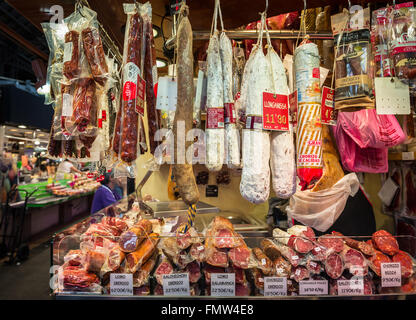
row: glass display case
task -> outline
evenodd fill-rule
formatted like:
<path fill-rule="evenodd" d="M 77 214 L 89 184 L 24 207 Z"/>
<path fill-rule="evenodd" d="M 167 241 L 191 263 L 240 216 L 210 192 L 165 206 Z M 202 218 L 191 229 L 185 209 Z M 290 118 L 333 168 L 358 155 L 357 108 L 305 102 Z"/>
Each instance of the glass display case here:
<path fill-rule="evenodd" d="M 338 298 L 367 299 L 407 299 L 416 297 L 416 264 L 413 256 L 401 250 L 404 244 L 415 244 L 416 238 L 411 236 L 401 236 L 400 241 L 383 230 L 367 237 L 347 237 L 337 233 L 316 237 L 311 229 L 303 226 L 296 226 L 285 231 L 275 228 L 272 233 L 260 236 L 246 235 L 235 228 L 237 220 L 217 213 L 208 224 L 201 224 L 203 230 L 195 226 L 182 233 L 178 231 L 182 223 L 178 217 L 168 216 L 154 218 L 150 204 L 137 202 L 133 199 L 124 199 L 117 203 L 55 235 L 53 239 L 51 258 L 53 274 L 51 280 L 52 293 L 57 298 L 96 298 L 157 299 L 169 297 L 217 298 L 230 297 L 246 299 L 334 299 Z"/>

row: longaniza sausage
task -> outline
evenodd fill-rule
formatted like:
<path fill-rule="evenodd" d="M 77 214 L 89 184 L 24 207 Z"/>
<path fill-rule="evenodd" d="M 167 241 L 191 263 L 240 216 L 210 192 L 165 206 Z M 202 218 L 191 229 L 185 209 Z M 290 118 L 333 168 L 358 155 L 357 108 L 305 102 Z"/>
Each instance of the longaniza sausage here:
<path fill-rule="evenodd" d="M 185 133 L 192 129 L 193 113 L 193 66 L 192 37 L 192 29 L 188 17 L 189 9 L 186 5 L 182 5 L 180 13 L 181 18 L 177 33 L 177 67 L 178 81 L 177 106 L 175 116 L 175 121 L 173 130 L 176 138 L 178 137 L 178 122 L 182 120 L 185 124 Z M 173 166 L 173 171 L 179 191 L 182 200 L 189 205 L 195 204 L 199 199 L 199 193 L 193 171 L 192 164 L 183 164 L 175 163 Z M 175 143 L 175 147 L 176 163 L 178 157 L 178 152 L 177 143 Z M 190 145 L 188 141 L 185 146 Z"/>

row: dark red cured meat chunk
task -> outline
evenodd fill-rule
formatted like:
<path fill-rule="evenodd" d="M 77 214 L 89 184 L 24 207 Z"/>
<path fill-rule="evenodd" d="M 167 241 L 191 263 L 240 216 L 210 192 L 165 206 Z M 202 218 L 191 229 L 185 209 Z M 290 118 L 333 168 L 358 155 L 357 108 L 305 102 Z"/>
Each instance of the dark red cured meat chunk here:
<path fill-rule="evenodd" d="M 362 253 L 357 250 L 351 248 L 347 250 L 343 256 L 346 267 L 348 267 L 351 274 L 358 276 L 363 276 L 367 275 L 368 271 L 368 267 L 366 261 L 366 260 Z"/>
<path fill-rule="evenodd" d="M 384 253 L 385 253 L 391 256 L 399 252 L 399 247 L 396 239 L 388 232 L 384 230 L 379 230 L 372 235 L 372 238 L 373 242 L 378 249 Z"/>
<path fill-rule="evenodd" d="M 161 285 L 163 284 L 163 275 L 166 274 L 172 274 L 173 272 L 173 268 L 170 262 L 166 260 L 165 260 L 161 262 L 155 271 L 155 275 L 158 283 Z"/>
<path fill-rule="evenodd" d="M 199 262 L 203 262 L 205 259 L 205 248 L 203 244 L 201 243 L 193 243 L 191 247 L 189 252 L 191 257 L 192 258 Z"/>
<path fill-rule="evenodd" d="M 162 296 L 164 295 L 163 286 L 161 284 L 157 284 L 154 289 L 154 295 L 158 296 Z"/>
<path fill-rule="evenodd" d="M 246 281 L 246 277 L 244 269 L 234 267 L 231 267 L 227 268 L 226 272 L 230 273 L 234 273 L 235 275 L 235 283 L 244 284 Z"/>
<path fill-rule="evenodd" d="M 242 247 L 233 248 L 228 252 L 228 256 L 229 258 L 232 262 L 234 266 L 239 268 L 246 269 L 248 268 L 249 264 L 250 255 L 251 253 L 249 249 L 245 246 L 240 246 Z"/>
<path fill-rule="evenodd" d="M 91 286 L 91 285 L 95 283 L 99 283 L 100 281 L 96 274 L 92 273 L 89 273 L 84 269 L 78 266 L 69 266 L 63 269 L 63 283 L 65 288 L 75 290 L 81 290 Z"/>
<path fill-rule="evenodd" d="M 228 268 L 228 259 L 227 252 L 223 250 L 212 247 L 207 253 L 206 260 L 207 263 L 213 266 L 226 268 L 227 266 Z"/>
<path fill-rule="evenodd" d="M 250 296 L 250 288 L 248 284 L 248 283 L 244 284 L 236 284 L 235 287 L 235 296 Z"/>
<path fill-rule="evenodd" d="M 114 227 L 119 230 L 119 232 L 120 234 L 128 229 L 128 225 L 122 219 L 115 217 L 110 217 L 106 216 L 108 217 L 104 217 L 101 221 L 102 224 Z"/>
<path fill-rule="evenodd" d="M 326 247 L 318 243 L 314 243 L 314 248 L 311 250 L 312 260 L 319 261 L 324 261 L 327 255 L 327 251 L 328 251 Z"/>
<path fill-rule="evenodd" d="M 198 282 L 201 277 L 200 264 L 195 261 L 193 261 L 186 266 L 185 271 L 189 273 L 189 279 L 190 283 L 194 283 Z"/>
<path fill-rule="evenodd" d="M 401 251 L 397 252 L 392 258 L 393 262 L 399 262 L 401 265 L 401 271 L 402 277 L 407 278 L 411 277 L 413 274 L 413 265 L 412 260 L 409 255 L 405 252 Z"/>
<path fill-rule="evenodd" d="M 416 280 L 413 276 L 412 278 L 404 279 L 404 282 L 401 287 L 401 292 L 406 293 L 412 293 L 416 292 Z"/>
<path fill-rule="evenodd" d="M 342 276 L 338 279 L 330 279 L 329 284 L 329 295 L 338 295 L 338 284 L 337 280 L 349 280 L 344 276 Z"/>
<path fill-rule="evenodd" d="M 137 287 L 133 287 L 133 295 L 140 296 L 145 296 L 150 295 L 150 286 L 148 285 L 143 285 L 145 286 Z"/>
<path fill-rule="evenodd" d="M 211 274 L 214 273 L 226 273 L 226 269 L 224 268 L 216 267 L 208 264 L 204 267 L 203 271 L 205 276 L 205 280 L 206 284 L 210 284 L 211 280 Z"/>
<path fill-rule="evenodd" d="M 177 233 L 176 238 L 177 244 L 180 249 L 185 249 L 189 247 L 192 243 L 192 238 L 190 233 L 188 232 L 184 233 Z"/>
<path fill-rule="evenodd" d="M 365 277 L 364 278 L 364 295 L 370 295 L 375 293 L 375 287 L 373 282 L 372 279 L 367 276 Z"/>
<path fill-rule="evenodd" d="M 310 273 L 308 269 L 307 268 L 302 266 L 299 266 L 292 269 L 291 279 L 293 279 L 297 282 L 306 279 L 310 277 Z"/>
<path fill-rule="evenodd" d="M 381 263 L 387 263 L 391 262 L 391 260 L 388 256 L 377 250 L 375 250 L 375 254 L 369 258 L 370 266 L 373 271 L 379 276 L 381 275 Z"/>
<path fill-rule="evenodd" d="M 344 246 L 344 242 L 343 241 L 340 237 L 328 234 L 329 235 L 324 235 L 318 238 L 318 242 L 322 245 L 328 249 L 332 249 L 335 253 L 339 253 L 343 250 Z"/>
<path fill-rule="evenodd" d="M 214 246 L 218 248 L 231 248 L 235 247 L 235 236 L 231 229 L 225 228 L 223 228 L 216 231 L 214 241 Z"/>
<path fill-rule="evenodd" d="M 332 278 L 333 279 L 338 279 L 342 274 L 344 270 L 344 263 L 340 255 L 336 253 L 331 253 L 327 258 L 325 261 L 325 270 L 328 276 Z"/>
<path fill-rule="evenodd" d="M 305 238 L 295 236 L 291 236 L 288 242 L 288 246 L 293 249 L 300 253 L 307 253 L 311 251 L 314 248 L 314 244 L 309 240 Z"/>
<path fill-rule="evenodd" d="M 306 267 L 309 270 L 310 274 L 320 274 L 322 270 L 322 267 L 320 263 L 312 260 L 308 260 Z"/>

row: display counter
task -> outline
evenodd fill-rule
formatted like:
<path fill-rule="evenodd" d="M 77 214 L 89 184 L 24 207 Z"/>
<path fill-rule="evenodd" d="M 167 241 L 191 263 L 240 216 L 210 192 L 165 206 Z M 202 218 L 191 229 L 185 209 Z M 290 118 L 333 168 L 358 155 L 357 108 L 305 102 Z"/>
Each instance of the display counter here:
<path fill-rule="evenodd" d="M 349 237 L 336 233 L 316 237 L 310 228 L 296 225 L 285 231 L 276 228 L 271 232 L 258 236 L 245 235 L 243 229 L 237 232 L 238 221 L 227 217 L 228 213 L 217 212 L 208 224 L 200 223 L 209 217 L 203 213 L 197 213 L 194 225 L 184 233 L 179 231 L 182 223 L 178 217 L 170 216 L 156 218 L 154 212 L 143 211 L 140 203 L 124 200 L 76 224 L 54 236 L 51 254 L 54 269 L 52 293 L 56 299 L 88 299 L 92 298 L 117 299 L 216 299 L 220 298 L 257 299 L 330 299 L 403 300 L 416 298 L 416 264 L 414 258 L 400 247 L 397 243 L 416 243 L 416 237 L 408 236 L 394 237 L 382 230 L 366 237 Z M 157 208 L 157 204 L 149 202 L 146 206 Z"/>

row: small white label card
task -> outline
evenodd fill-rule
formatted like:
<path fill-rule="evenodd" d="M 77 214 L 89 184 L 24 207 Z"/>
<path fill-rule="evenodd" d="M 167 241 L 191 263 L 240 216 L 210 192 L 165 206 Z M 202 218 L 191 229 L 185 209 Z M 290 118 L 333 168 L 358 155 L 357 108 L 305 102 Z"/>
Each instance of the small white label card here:
<path fill-rule="evenodd" d="M 177 99 L 177 78 L 169 76 L 160 77 L 158 83 L 158 88 L 156 105 L 156 109 L 161 110 L 172 111 L 176 111 Z"/>
<path fill-rule="evenodd" d="M 189 281 L 189 274 L 187 273 L 177 273 L 175 274 L 167 274 L 163 275 L 163 291 L 165 296 L 190 296 Z"/>
<path fill-rule="evenodd" d="M 342 296 L 357 295 L 363 295 L 364 293 L 364 281 L 362 277 L 356 277 L 356 279 L 344 280 L 337 280 L 338 294 L 338 295 Z"/>
<path fill-rule="evenodd" d="M 383 185 L 378 194 L 379 197 L 386 206 L 389 206 L 394 198 L 399 189 L 399 186 L 389 177 Z"/>
<path fill-rule="evenodd" d="M 235 274 L 233 273 L 212 273 L 211 276 L 211 296 L 235 296 Z"/>
<path fill-rule="evenodd" d="M 287 278 L 285 277 L 264 277 L 264 296 L 287 296 Z"/>
<path fill-rule="evenodd" d="M 416 159 L 414 157 L 414 152 L 402 152 L 402 160 L 409 161 Z"/>
<path fill-rule="evenodd" d="M 397 78 L 391 77 L 375 77 L 375 84 L 376 108 L 378 114 L 398 114 L 405 115 L 410 114 L 410 100 L 409 85 L 401 81 Z"/>
<path fill-rule="evenodd" d="M 302 295 L 327 295 L 328 293 L 328 281 L 326 280 L 301 280 L 299 283 L 299 294 Z"/>
<path fill-rule="evenodd" d="M 71 94 L 65 93 L 62 96 L 63 101 L 62 106 L 62 116 L 72 116 L 73 110 L 73 97 Z"/>
<path fill-rule="evenodd" d="M 110 294 L 113 295 L 121 296 L 128 295 L 133 295 L 133 274 L 132 274 L 111 273 L 110 276 Z"/>
<path fill-rule="evenodd" d="M 401 285 L 401 265 L 398 261 L 393 263 L 381 263 L 381 281 L 382 287 L 400 287 Z"/>

